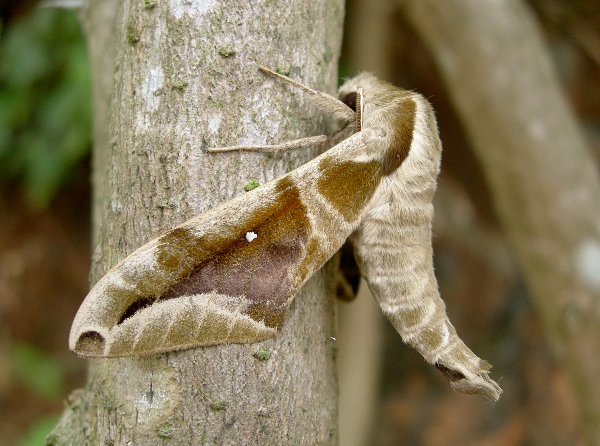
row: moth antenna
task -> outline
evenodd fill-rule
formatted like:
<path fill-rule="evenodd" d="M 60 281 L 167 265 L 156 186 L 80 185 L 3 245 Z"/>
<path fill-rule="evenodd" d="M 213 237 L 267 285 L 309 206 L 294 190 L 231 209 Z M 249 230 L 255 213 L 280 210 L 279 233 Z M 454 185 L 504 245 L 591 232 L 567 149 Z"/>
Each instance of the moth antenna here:
<path fill-rule="evenodd" d="M 294 150 L 306 149 L 314 147 L 320 147 L 321 152 L 330 147 L 329 137 L 325 135 L 316 135 L 318 136 L 308 137 L 273 145 L 240 145 L 223 147 L 207 148 L 207 152 L 215 153 L 219 152 L 242 151 L 253 151 L 276 152 L 280 152 Z"/>
<path fill-rule="evenodd" d="M 325 111 L 331 114 L 335 120 L 341 121 L 345 124 L 355 121 L 356 117 L 356 113 L 349 108 L 348 106 L 338 99 L 325 93 L 314 90 L 291 79 L 283 75 L 262 66 L 259 66 L 259 70 L 273 77 L 278 78 L 296 87 L 309 94 L 314 103 Z"/>
<path fill-rule="evenodd" d="M 364 108 L 365 104 L 364 101 L 363 88 L 358 88 L 357 90 L 358 100 L 358 104 L 356 114 L 357 114 L 356 119 L 356 132 L 358 132 L 362 130 L 363 126 Z"/>

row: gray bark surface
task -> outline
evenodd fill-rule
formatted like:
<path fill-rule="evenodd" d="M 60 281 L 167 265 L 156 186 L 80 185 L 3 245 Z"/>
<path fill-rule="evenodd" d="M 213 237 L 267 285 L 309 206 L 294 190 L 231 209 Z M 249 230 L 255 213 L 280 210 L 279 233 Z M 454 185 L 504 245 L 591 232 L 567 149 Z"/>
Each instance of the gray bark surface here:
<path fill-rule="evenodd" d="M 305 95 L 259 73 L 258 64 L 281 70 L 298 81 L 325 92 L 335 93 L 343 14 L 343 2 L 310 0 L 250 2 L 224 1 L 192 2 L 128 1 L 92 1 L 85 13 L 95 76 L 96 121 L 94 166 L 95 210 L 93 282 L 139 246 L 165 230 L 242 193 L 248 181 L 267 182 L 313 158 L 317 152 L 270 154 L 260 153 L 207 154 L 205 148 L 244 144 L 269 144 L 326 132 L 324 121 Z M 331 262 L 303 288 L 290 308 L 280 334 L 276 338 L 256 344 L 228 345 L 194 349 L 149 357 L 92 360 L 86 388 L 78 393 L 47 441 L 54 445 L 284 445 L 337 445 L 337 390 L 333 322 L 334 310 Z M 270 351 L 269 360 L 258 360 L 254 355 L 261 346 Z M 116 12 L 114 25 L 103 13 L 109 3 Z"/>
<path fill-rule="evenodd" d="M 600 182 L 597 167 L 562 93 L 545 46 L 532 14 L 520 0 L 482 2 L 478 0 L 454 0 L 445 2 L 443 7 L 435 0 L 401 1 L 416 28 L 432 50 L 487 176 L 495 201 L 494 205 L 523 268 L 535 305 L 543 321 L 550 342 L 569 373 L 578 401 L 581 424 L 590 445 L 600 445 L 600 306 Z"/>

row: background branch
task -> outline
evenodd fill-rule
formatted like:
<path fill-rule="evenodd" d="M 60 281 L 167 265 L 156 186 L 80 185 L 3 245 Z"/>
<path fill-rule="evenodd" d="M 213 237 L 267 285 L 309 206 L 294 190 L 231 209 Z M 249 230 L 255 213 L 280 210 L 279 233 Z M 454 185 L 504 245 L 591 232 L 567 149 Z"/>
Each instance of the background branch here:
<path fill-rule="evenodd" d="M 600 301 L 600 242 L 598 222 L 600 218 L 600 182 L 595 164 L 557 82 L 547 51 L 531 13 L 521 1 L 483 2 L 476 0 L 451 0 L 442 9 L 434 0 L 404 1 L 411 20 L 434 54 L 455 104 L 463 120 L 491 187 L 496 210 L 524 270 L 527 282 L 554 350 L 566 367 L 577 395 L 580 414 L 589 444 L 600 444 L 600 382 L 600 313 L 597 306 Z"/>

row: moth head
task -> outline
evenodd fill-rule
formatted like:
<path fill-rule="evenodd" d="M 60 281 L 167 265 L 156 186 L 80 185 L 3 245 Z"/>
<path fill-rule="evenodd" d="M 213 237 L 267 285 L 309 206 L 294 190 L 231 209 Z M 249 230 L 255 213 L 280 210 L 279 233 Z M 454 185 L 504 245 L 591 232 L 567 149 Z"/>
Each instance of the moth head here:
<path fill-rule="evenodd" d="M 372 73 L 360 73 L 360 74 L 348 80 L 340 87 L 338 96 L 341 101 L 356 112 L 356 131 L 360 131 L 362 128 L 386 121 L 384 116 L 389 114 L 399 101 L 402 101 L 412 94 L 387 82 L 379 80 Z"/>
<path fill-rule="evenodd" d="M 356 91 L 352 91 L 344 95 L 340 91 L 340 100 L 352 110 L 356 113 L 355 124 L 355 131 L 358 132 L 363 128 L 363 122 L 364 102 L 363 89 L 359 87 Z"/>

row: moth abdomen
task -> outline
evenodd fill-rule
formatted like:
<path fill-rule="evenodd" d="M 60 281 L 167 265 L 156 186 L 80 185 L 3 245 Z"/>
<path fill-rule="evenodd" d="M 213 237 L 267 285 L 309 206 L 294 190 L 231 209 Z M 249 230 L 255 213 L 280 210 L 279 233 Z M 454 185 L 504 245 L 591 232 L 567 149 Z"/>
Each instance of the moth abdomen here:
<path fill-rule="evenodd" d="M 445 374 L 456 389 L 469 393 L 482 393 L 492 400 L 497 400 L 501 389 L 487 377 L 489 367 L 470 350 L 458 336 L 445 311 L 445 305 L 440 296 L 433 270 L 429 228 L 422 224 L 421 229 L 413 228 L 393 232 L 387 224 L 374 221 L 368 223 L 370 234 L 365 234 L 366 230 L 359 229 L 354 238 L 359 264 L 373 294 L 387 317 L 406 343 L 417 350 L 429 363 L 434 364 L 449 372 Z M 384 244 L 381 240 L 388 240 L 389 244 Z M 449 379 L 458 376 L 465 377 L 458 379 Z"/>
<path fill-rule="evenodd" d="M 373 294 L 387 317 L 407 344 L 414 348 L 430 363 L 438 366 L 456 389 L 469 393 L 481 393 L 495 401 L 499 396 L 500 388 L 486 376 L 490 367 L 470 350 L 458 336 L 445 311 L 445 305 L 439 294 L 436 278 L 433 273 L 431 238 L 431 225 L 432 209 L 428 206 L 423 209 L 407 203 L 403 205 L 386 197 L 365 216 L 353 238 L 359 264 Z"/>
<path fill-rule="evenodd" d="M 396 101 L 388 107 L 396 112 L 395 117 L 379 124 L 376 119 L 365 114 L 365 125 L 381 126 L 390 145 L 384 150 L 382 179 L 370 202 L 352 239 L 361 271 L 381 308 L 406 343 L 413 347 L 430 363 L 439 366 L 455 389 L 469 393 L 482 393 L 495 402 L 500 394 L 500 388 L 488 377 L 489 365 L 477 357 L 458 336 L 445 311 L 445 305 L 440 296 L 433 268 L 433 261 L 431 223 L 433 216 L 432 198 L 435 191 L 441 156 L 441 146 L 432 109 L 428 102 L 419 95 L 403 92 L 388 92 L 386 96 Z M 365 99 L 369 99 L 369 92 L 365 90 Z"/>

